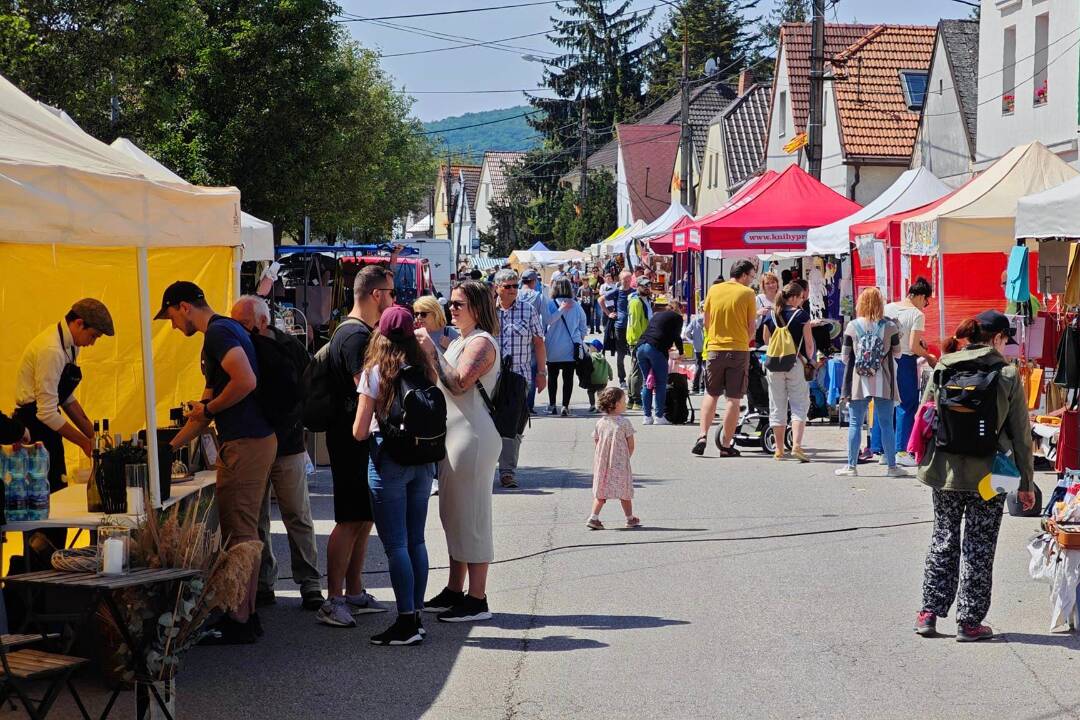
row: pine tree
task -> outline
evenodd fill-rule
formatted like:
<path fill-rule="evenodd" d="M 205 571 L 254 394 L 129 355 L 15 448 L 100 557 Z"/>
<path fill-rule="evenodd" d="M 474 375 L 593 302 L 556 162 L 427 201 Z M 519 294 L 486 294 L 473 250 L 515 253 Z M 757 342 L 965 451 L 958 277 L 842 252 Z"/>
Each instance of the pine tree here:
<path fill-rule="evenodd" d="M 656 39 L 649 61 L 647 105 L 658 104 L 678 92 L 682 69 L 682 51 L 684 36 L 687 42 L 690 77 L 695 79 L 703 70 L 706 62 L 711 58 L 717 61 L 719 74 L 717 79 L 722 80 L 739 71 L 740 67 L 749 65 L 760 49 L 760 29 L 745 16 L 758 5 L 759 0 L 685 0 L 681 7 L 670 11 L 666 27 Z"/>
<path fill-rule="evenodd" d="M 776 48 L 779 42 L 780 28 L 784 23 L 793 22 L 801 23 L 810 21 L 812 17 L 812 9 L 811 0 L 777 0 L 775 7 L 761 22 L 761 34 L 771 45 L 772 49 Z"/>

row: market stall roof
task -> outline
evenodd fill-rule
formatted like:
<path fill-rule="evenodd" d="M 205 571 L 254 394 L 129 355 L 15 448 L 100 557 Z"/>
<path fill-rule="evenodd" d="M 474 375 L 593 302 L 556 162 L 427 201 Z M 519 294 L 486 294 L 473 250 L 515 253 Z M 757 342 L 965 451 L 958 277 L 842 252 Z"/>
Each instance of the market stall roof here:
<path fill-rule="evenodd" d="M 1015 226 L 1015 235 L 1016 239 L 1029 238 L 1080 238 L 1080 177 L 1076 177 L 1050 189 L 1020 198 L 1017 203 Z"/>
<path fill-rule="evenodd" d="M 541 242 L 539 241 L 532 246 L 527 250 L 534 252 L 539 251 L 549 251 L 549 248 Z"/>
<path fill-rule="evenodd" d="M 568 263 L 574 260 L 586 260 L 586 254 L 578 250 L 550 251 L 517 250 L 511 254 L 507 261 L 513 266 L 542 265 L 555 265 Z"/>
<path fill-rule="evenodd" d="M 151 177 L 143 165 L 124 156 L 38 104 L 0 76 L 0 208 L 5 242 L 110 246 L 240 246 L 240 192 L 234 188 L 205 188 Z"/>
<path fill-rule="evenodd" d="M 664 212 L 642 228 L 635 231 L 623 234 L 626 239 L 645 240 L 662 235 L 670 231 L 678 221 L 685 217 L 691 217 L 690 213 L 680 202 L 672 202 Z"/>
<path fill-rule="evenodd" d="M 243 261 L 269 261 L 274 259 L 274 239 L 273 224 L 241 211 L 241 240 L 243 244 Z M 111 147 L 140 163 L 149 177 L 166 181 L 187 184 L 187 181 L 169 169 L 129 140 L 121 137 L 112 142 Z"/>
<path fill-rule="evenodd" d="M 719 216 L 751 194 L 758 185 L 775 177 L 779 174 L 772 170 L 767 170 L 761 175 L 746 180 L 740 189 L 718 208 L 705 215 L 695 218 L 691 218 L 692 222 L 686 224 L 679 228 L 673 228 L 673 251 L 677 253 L 683 253 L 687 251 L 689 242 L 689 230 L 690 226 Z M 695 244 L 693 249 L 700 249 L 699 245 Z"/>
<path fill-rule="evenodd" d="M 923 206 L 950 193 L 951 189 L 924 167 L 906 171 L 888 188 L 874 200 L 861 209 L 842 219 L 824 226 L 810 229 L 807 233 L 806 248 L 807 253 L 817 255 L 839 255 L 849 252 L 849 230 L 851 226 Z"/>
<path fill-rule="evenodd" d="M 859 238 L 865 238 L 870 237 L 883 240 L 888 238 L 892 227 L 897 226 L 904 220 L 932 210 L 947 200 L 952 192 L 942 197 L 920 206 L 851 225 L 848 229 L 850 240 L 857 243 Z"/>
<path fill-rule="evenodd" d="M 621 228 L 616 231 L 601 243 L 601 255 L 610 255 L 625 252 L 625 247 L 624 238 L 631 236 L 639 232 L 646 227 L 646 223 L 641 220 L 637 220 L 632 224 Z"/>
<path fill-rule="evenodd" d="M 860 209 L 858 204 L 840 195 L 811 176 L 795 164 L 776 176 L 762 178 L 747 192 L 716 212 L 682 229 L 689 234 L 690 246 L 705 250 L 742 251 L 757 253 L 804 250 L 808 229 L 831 223 Z"/>
<path fill-rule="evenodd" d="M 668 233 L 654 237 L 648 240 L 648 245 L 653 253 L 661 255 L 669 255 L 673 254 L 674 248 L 674 232 L 679 229 L 693 223 L 693 218 L 687 215 L 678 220 Z"/>
<path fill-rule="evenodd" d="M 982 173 L 974 178 L 941 204 L 931 210 L 902 221 L 902 252 L 909 255 L 934 255 L 940 253 L 1005 252 L 1016 243 L 1015 222 L 1018 199 L 1052 188 L 1077 176 L 1078 172 L 1039 142 L 1016 146 Z"/>

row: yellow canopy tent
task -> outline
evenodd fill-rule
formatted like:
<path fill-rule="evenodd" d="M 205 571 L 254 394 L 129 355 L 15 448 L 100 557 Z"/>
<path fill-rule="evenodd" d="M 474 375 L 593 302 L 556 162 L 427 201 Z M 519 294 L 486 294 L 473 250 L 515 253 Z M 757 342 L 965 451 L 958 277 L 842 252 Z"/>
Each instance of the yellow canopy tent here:
<path fill-rule="evenodd" d="M 184 337 L 164 322 L 151 323 L 165 286 L 178 279 L 189 279 L 201 285 L 213 307 L 225 311 L 236 292 L 231 269 L 241 250 L 240 195 L 236 188 L 205 188 L 148 177 L 139 164 L 46 110 L 0 76 L 0 338 L 0 407 L 13 407 L 16 371 L 23 349 L 37 333 L 58 323 L 76 299 L 92 296 L 106 303 L 113 317 L 117 334 L 81 351 L 79 361 L 85 377 L 76 395 L 91 418 L 110 418 L 113 430 L 127 436 L 145 428 L 155 429 L 170 407 L 201 395 L 200 339 Z M 152 500 L 158 505 L 156 442 L 148 445 Z M 71 454 L 69 468 L 73 471 L 81 459 Z"/>

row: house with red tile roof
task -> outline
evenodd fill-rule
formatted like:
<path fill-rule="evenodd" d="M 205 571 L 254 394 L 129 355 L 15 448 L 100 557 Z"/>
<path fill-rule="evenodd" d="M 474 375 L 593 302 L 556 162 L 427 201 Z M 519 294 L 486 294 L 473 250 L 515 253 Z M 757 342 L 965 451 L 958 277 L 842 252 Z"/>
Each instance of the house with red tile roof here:
<path fill-rule="evenodd" d="M 937 28 L 925 26 L 826 24 L 826 86 L 824 92 L 822 147 L 822 183 L 863 205 L 874 199 L 909 167 L 923 103 L 925 99 L 927 79 Z M 786 24 L 782 27 L 770 119 L 767 159 L 767 167 L 779 171 L 796 162 L 806 168 L 805 135 L 809 111 L 810 28 L 808 24 Z"/>
<path fill-rule="evenodd" d="M 524 163 L 526 152 L 494 151 L 487 151 L 484 155 L 476 193 L 475 215 L 478 232 L 492 233 L 496 230 L 489 206 L 491 202 L 500 203 L 506 201 L 508 180 L 510 172 Z"/>
<path fill-rule="evenodd" d="M 456 256 L 472 254 L 478 250 L 478 236 L 475 223 L 476 200 L 482 166 L 466 165 L 451 165 L 449 177 L 449 202 L 447 198 L 447 175 L 446 164 L 441 164 L 435 179 L 434 225 L 433 238 L 448 239 L 448 228 L 457 246 Z"/>
<path fill-rule="evenodd" d="M 675 159 L 679 149 L 681 130 L 679 125 L 671 124 L 646 125 L 642 124 L 621 124 L 617 126 L 618 140 L 616 182 L 617 221 L 619 226 L 629 225 L 639 220 L 649 223 L 661 215 L 671 205 L 670 190 L 675 164 Z"/>

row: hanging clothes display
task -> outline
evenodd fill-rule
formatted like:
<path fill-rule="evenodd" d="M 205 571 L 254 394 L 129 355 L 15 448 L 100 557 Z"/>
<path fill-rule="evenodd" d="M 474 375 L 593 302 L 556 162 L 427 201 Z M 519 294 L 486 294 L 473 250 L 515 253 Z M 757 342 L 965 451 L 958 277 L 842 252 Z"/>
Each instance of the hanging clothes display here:
<path fill-rule="evenodd" d="M 1056 373 L 1054 379 L 1054 383 L 1070 390 L 1080 389 L 1080 327 L 1078 327 L 1078 318 L 1074 317 L 1066 326 L 1061 336 L 1057 351 Z"/>

